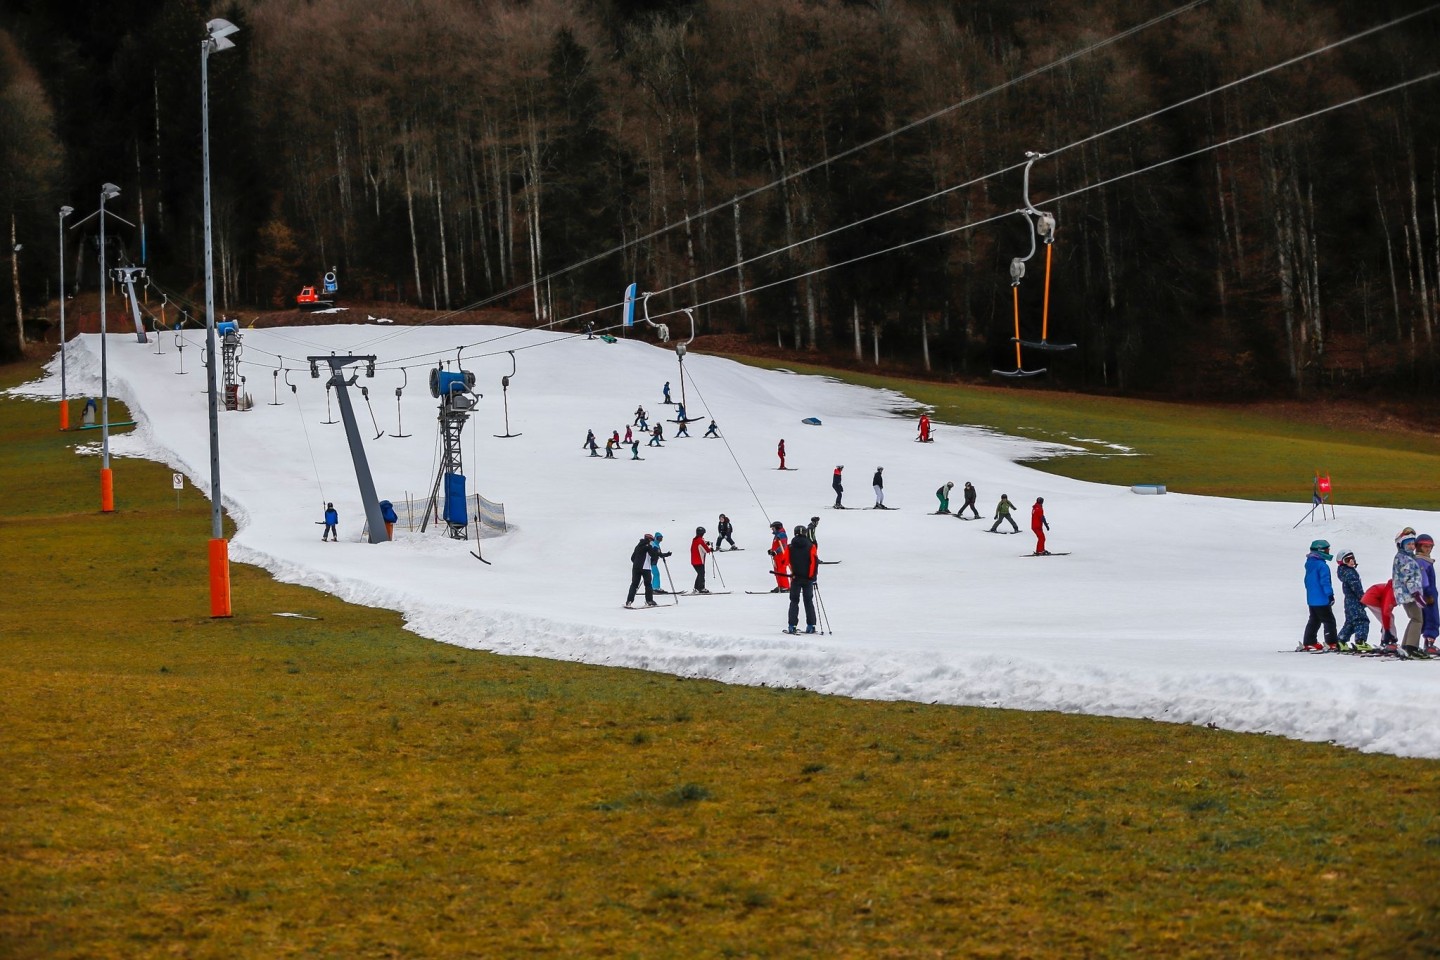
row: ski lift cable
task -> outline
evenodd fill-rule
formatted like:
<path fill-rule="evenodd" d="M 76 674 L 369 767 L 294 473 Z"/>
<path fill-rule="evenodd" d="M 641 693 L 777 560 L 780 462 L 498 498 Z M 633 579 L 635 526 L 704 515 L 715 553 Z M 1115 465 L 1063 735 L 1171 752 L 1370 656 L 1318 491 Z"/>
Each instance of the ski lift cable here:
<path fill-rule="evenodd" d="M 1432 4 L 1425 8 L 1358 32 L 1118 124 L 1048 151 L 1047 155 L 1052 157 L 1257 79 L 1274 72 L 1440 9 L 1440 4 Z M 945 188 L 928 195 L 850 222 L 804 239 L 763 252 L 746 259 L 650 292 L 650 295 L 661 294 L 695 284 L 821 240 L 880 218 L 985 182 L 1028 165 L 1020 162 Z M 617 303 L 603 306 L 509 333 L 475 344 L 479 345 L 532 330 L 541 330 L 612 310 L 621 305 Z M 451 316 L 470 308 L 462 308 L 428 322 Z M 411 327 L 397 332 L 397 336 L 415 328 Z M 676 310 L 659 315 L 664 317 L 680 311 Z"/>
<path fill-rule="evenodd" d="M 826 157 L 822 160 L 787 174 L 675 222 L 549 273 L 539 278 L 474 302 L 420 324 L 359 343 L 357 349 L 405 335 L 417 326 L 427 325 L 501 300 L 663 235 L 683 225 L 712 214 L 822 168 L 851 155 L 870 148 L 955 111 L 999 94 L 1008 89 L 1133 36 L 1149 28 L 1201 6 L 1209 0 L 1193 0 L 1183 5 L 1062 56 L 1056 59 L 940 109 L 870 140 Z"/>
<path fill-rule="evenodd" d="M 769 513 L 754 487 L 743 466 L 730 445 L 727 438 L 721 433 L 720 438 L 760 510 L 768 526 L 772 521 Z M 704 399 L 703 394 L 694 379 L 693 372 L 682 368 L 682 376 L 688 378 L 691 387 L 695 388 L 702 405 L 713 416 L 713 410 Z"/>
<path fill-rule="evenodd" d="M 291 389 L 296 402 L 297 414 L 299 416 L 312 465 L 312 469 L 320 494 L 322 504 L 328 502 L 325 493 L 318 469 L 318 464 L 308 430 L 302 405 L 298 395 L 298 387 L 289 381 L 290 370 L 286 370 L 285 377 L 287 384 Z"/>

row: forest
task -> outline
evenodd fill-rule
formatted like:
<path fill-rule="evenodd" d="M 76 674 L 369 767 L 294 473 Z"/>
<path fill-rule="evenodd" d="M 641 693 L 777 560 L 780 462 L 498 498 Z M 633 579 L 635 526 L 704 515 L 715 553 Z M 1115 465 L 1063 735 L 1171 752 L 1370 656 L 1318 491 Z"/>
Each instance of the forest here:
<path fill-rule="evenodd" d="M 136 225 L 114 224 L 104 263 L 142 262 L 155 282 L 204 303 L 200 57 L 208 18 L 224 17 L 240 29 L 208 62 L 216 312 L 289 308 L 298 289 L 334 267 L 345 297 L 449 313 L 498 306 L 564 330 L 618 324 L 624 287 L 634 281 L 667 324 L 746 339 L 798 358 L 889 365 L 959 379 L 1046 367 L 1045 384 L 1078 390 L 1213 399 L 1377 394 L 1397 397 L 1435 388 L 1440 236 L 1440 3 L 1334 0 L 395 0 L 149 0 L 13 0 L 0 11 L 0 210 L 10 240 L 0 359 L 22 349 L 28 320 L 53 310 L 63 252 L 66 291 L 97 289 L 95 219 L 72 229 L 56 213 L 69 204 L 74 223 L 97 208 L 103 182 L 122 190 L 106 209 Z"/>

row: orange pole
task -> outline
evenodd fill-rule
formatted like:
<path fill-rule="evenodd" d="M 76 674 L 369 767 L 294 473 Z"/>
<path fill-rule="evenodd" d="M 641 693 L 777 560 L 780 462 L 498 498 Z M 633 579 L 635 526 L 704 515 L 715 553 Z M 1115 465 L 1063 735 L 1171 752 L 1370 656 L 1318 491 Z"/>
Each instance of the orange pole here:
<path fill-rule="evenodd" d="M 232 616 L 228 555 L 228 541 L 222 537 L 209 540 L 210 614 L 212 618 L 227 618 Z"/>
<path fill-rule="evenodd" d="M 68 402 L 61 400 L 60 407 L 60 431 L 68 431 L 69 427 L 69 421 Z"/>
<path fill-rule="evenodd" d="M 113 474 L 111 468 L 101 468 L 101 509 L 103 513 L 110 513 L 114 511 L 113 481 Z"/>
<path fill-rule="evenodd" d="M 1021 369 L 1020 321 L 1019 316 L 1018 291 L 1018 284 L 1013 284 L 1012 286 L 1014 305 L 1014 317 L 1015 333 L 1016 365 L 1017 371 Z"/>
<path fill-rule="evenodd" d="M 1048 309 L 1051 269 L 1051 255 L 1053 242 L 1046 242 L 1046 265 L 1042 314 L 1042 343 L 1048 339 Z"/>

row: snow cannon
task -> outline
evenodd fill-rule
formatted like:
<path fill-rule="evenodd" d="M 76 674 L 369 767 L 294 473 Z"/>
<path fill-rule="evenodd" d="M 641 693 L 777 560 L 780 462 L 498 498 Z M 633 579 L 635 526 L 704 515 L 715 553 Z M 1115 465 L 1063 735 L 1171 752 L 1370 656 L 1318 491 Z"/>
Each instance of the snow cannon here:
<path fill-rule="evenodd" d="M 430 376 L 430 387 L 432 396 L 442 400 L 442 405 L 454 409 L 466 410 L 474 407 L 474 401 L 471 395 L 476 381 L 472 371 L 449 371 L 436 368 L 432 370 Z"/>
<path fill-rule="evenodd" d="M 216 327 L 217 335 L 223 338 L 234 336 L 238 336 L 239 325 L 238 321 L 232 320 L 225 320 L 217 323 Z"/>

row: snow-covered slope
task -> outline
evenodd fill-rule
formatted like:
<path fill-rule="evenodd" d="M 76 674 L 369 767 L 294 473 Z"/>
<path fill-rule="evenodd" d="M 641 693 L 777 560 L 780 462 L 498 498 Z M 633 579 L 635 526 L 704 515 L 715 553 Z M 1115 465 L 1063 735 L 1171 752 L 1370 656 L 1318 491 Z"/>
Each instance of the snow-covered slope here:
<path fill-rule="evenodd" d="M 681 396 L 675 354 L 669 349 L 490 327 L 403 328 L 347 325 L 245 331 L 242 366 L 256 407 L 221 415 L 222 489 L 239 526 L 230 555 L 355 602 L 400 610 L 419 634 L 462 646 L 851 695 L 1144 717 L 1274 733 L 1405 755 L 1440 757 L 1440 664 L 1291 654 L 1306 618 L 1301 564 L 1313 536 L 1356 550 L 1366 584 L 1387 579 L 1394 532 L 1405 524 L 1440 533 L 1435 513 L 1342 507 L 1338 519 L 1292 527 L 1308 505 L 1151 495 L 1048 476 L 1013 462 L 1038 450 L 1034 443 L 940 423 L 933 444 L 918 444 L 905 397 L 691 354 L 685 360 L 690 416 L 714 416 L 727 440 L 702 439 L 705 421 L 692 425 L 693 438 L 640 449 L 645 461 L 590 459 L 581 447 L 587 429 L 623 432 L 638 403 L 657 416 L 674 417 L 659 401 L 664 380 Z M 377 353 L 382 370 L 367 384 L 379 426 L 393 433 L 400 373 L 384 367 L 430 352 L 453 362 L 457 345 L 481 343 L 463 359 L 484 396 L 464 436 L 470 488 L 506 505 L 510 533 L 482 541 L 487 567 L 469 555 L 475 544 L 399 529 L 394 543 L 362 543 L 363 512 L 342 426 L 327 425 L 324 381 L 309 378 L 306 354 Z M 164 460 L 206 489 L 209 473 L 205 378 L 191 349 L 181 378 L 178 354 L 113 334 L 109 343 L 110 393 L 129 404 L 139 427 L 112 442 L 113 453 Z M 691 598 L 654 610 L 623 610 L 631 549 L 644 531 L 663 531 L 676 585 L 690 584 L 688 543 L 698 525 L 712 537 L 721 511 L 732 517 L 743 553 L 721 554 L 718 571 L 733 594 Z M 375 436 L 364 401 L 353 391 L 367 452 L 381 498 L 424 497 L 435 479 L 438 436 L 426 369 L 413 369 L 402 402 L 407 439 Z M 770 519 L 792 527 L 818 514 L 823 571 L 821 593 L 833 634 L 784 636 L 786 600 L 742 592 L 773 587 L 766 556 Z M 935 489 L 947 480 L 977 485 L 984 523 L 934 515 Z M 73 340 L 68 367 L 71 392 L 98 391 L 98 336 Z M 887 511 L 832 510 L 831 473 L 844 464 L 847 506 L 869 507 L 873 469 L 885 467 Z M 1055 557 L 1033 558 L 1027 517 L 1036 496 L 1044 496 Z M 1019 536 L 986 533 L 999 494 L 1015 501 Z M 514 350 L 521 364 L 509 391 L 512 439 L 502 439 L 501 377 Z M 321 543 L 317 520 L 327 499 L 341 514 L 341 544 Z M 287 357 L 296 394 L 278 384 L 280 406 L 271 406 L 277 356 Z M 58 394 L 58 362 L 47 379 L 22 389 L 39 397 Z M 776 471 L 775 446 L 783 437 L 794 472 Z"/>

